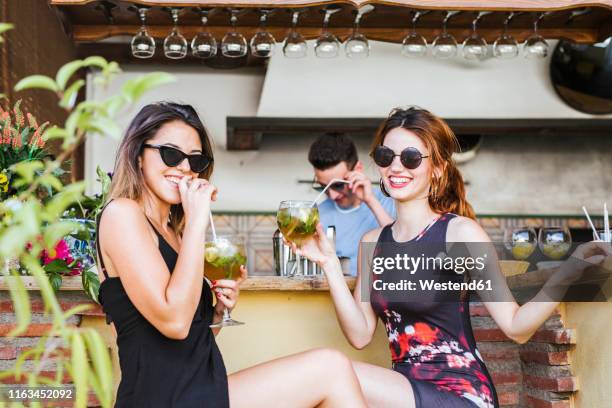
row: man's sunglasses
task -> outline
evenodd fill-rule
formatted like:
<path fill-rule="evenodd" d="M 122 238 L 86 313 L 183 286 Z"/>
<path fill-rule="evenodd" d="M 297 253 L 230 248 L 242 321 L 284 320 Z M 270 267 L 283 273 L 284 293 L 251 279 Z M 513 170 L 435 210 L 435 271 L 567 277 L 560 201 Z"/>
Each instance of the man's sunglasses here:
<path fill-rule="evenodd" d="M 396 156 L 400 156 L 400 161 L 403 166 L 408 169 L 415 169 L 419 167 L 423 158 L 431 157 L 422 154 L 419 150 L 413 147 L 409 147 L 403 150 L 400 154 L 396 154 L 392 149 L 386 146 L 381 145 L 376 147 L 372 155 L 374 162 L 380 167 L 389 167 Z"/>
<path fill-rule="evenodd" d="M 205 171 L 213 161 L 212 159 L 201 153 L 193 154 L 186 154 L 180 150 L 170 146 L 164 145 L 160 145 L 144 144 L 143 147 L 156 149 L 159 151 L 161 158 L 165 165 L 172 167 L 176 167 L 186 158 L 187 158 L 192 171 L 196 173 L 201 173 Z"/>
<path fill-rule="evenodd" d="M 348 184 L 344 182 L 334 182 L 329 185 L 329 189 L 326 191 L 333 190 L 337 192 L 343 192 Z M 313 181 L 312 188 L 318 192 L 322 192 L 327 186 L 328 185 L 323 185 L 315 181 Z"/>

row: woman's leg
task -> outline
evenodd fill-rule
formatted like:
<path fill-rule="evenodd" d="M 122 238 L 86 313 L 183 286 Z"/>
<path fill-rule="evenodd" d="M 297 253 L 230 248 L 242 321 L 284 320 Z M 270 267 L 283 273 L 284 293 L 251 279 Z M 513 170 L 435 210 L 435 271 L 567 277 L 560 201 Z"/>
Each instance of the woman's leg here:
<path fill-rule="evenodd" d="M 315 349 L 309 351 L 273 360 L 236 372 L 228 377 L 230 406 L 234 408 L 305 407 L 367 407 L 356 375 L 350 360 L 343 354 L 337 351 L 329 349 Z"/>
<path fill-rule="evenodd" d="M 415 408 L 415 399 L 412 387 L 409 381 L 402 375 L 392 370 L 369 364 L 356 361 L 353 361 L 353 367 L 358 377 L 369 408 Z"/>

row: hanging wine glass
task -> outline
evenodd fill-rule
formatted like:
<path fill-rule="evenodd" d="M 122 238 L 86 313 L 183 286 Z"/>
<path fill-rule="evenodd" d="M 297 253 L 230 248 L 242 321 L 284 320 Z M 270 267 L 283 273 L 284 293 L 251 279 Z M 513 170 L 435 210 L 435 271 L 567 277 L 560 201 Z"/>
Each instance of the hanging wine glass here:
<path fill-rule="evenodd" d="M 517 41 L 512 35 L 508 33 L 508 26 L 512 19 L 519 14 L 512 12 L 510 12 L 504 22 L 504 27 L 502 33 L 495 41 L 493 47 L 493 53 L 496 58 L 505 59 L 509 59 L 517 57 L 519 53 L 519 46 Z"/>
<path fill-rule="evenodd" d="M 463 55 L 465 59 L 472 60 L 482 60 L 486 58 L 487 52 L 487 43 L 485 39 L 477 33 L 477 25 L 481 18 L 491 13 L 492 12 L 480 12 L 472 22 L 472 31 L 471 35 L 464 40 L 463 45 Z"/>
<path fill-rule="evenodd" d="M 270 9 L 261 9 L 260 26 L 258 32 L 252 37 L 250 42 L 251 54 L 256 57 L 267 58 L 273 55 L 275 49 L 276 41 L 274 37 L 266 28 L 267 19 L 272 10 Z"/>
<path fill-rule="evenodd" d="M 223 37 L 221 44 L 222 55 L 229 58 L 238 58 L 246 56 L 248 51 L 247 40 L 242 34 L 236 31 L 236 26 L 238 18 L 237 15 L 239 11 L 235 9 L 230 9 L 231 18 L 230 16 L 231 27 L 230 31 Z"/>
<path fill-rule="evenodd" d="M 146 13 L 148 8 L 144 7 L 140 7 L 138 10 L 139 17 L 141 21 L 141 27 L 138 33 L 132 38 L 131 43 L 131 51 L 133 56 L 137 58 L 149 58 L 153 57 L 155 50 L 155 42 L 154 38 L 149 35 L 146 29 Z"/>
<path fill-rule="evenodd" d="M 456 56 L 457 52 L 457 42 L 454 36 L 453 36 L 447 32 L 447 24 L 450 18 L 459 13 L 458 11 L 448 11 L 443 21 L 442 33 L 435 38 L 433 42 L 432 49 L 432 53 L 434 57 L 442 59 L 447 59 Z"/>
<path fill-rule="evenodd" d="M 538 17 L 534 21 L 534 29 L 532 34 L 528 37 L 523 46 L 525 57 L 531 59 L 539 59 L 546 58 L 548 54 L 549 50 L 549 46 L 545 39 L 539 34 L 538 29 L 538 25 L 540 21 L 547 13 L 540 13 Z"/>
<path fill-rule="evenodd" d="M 209 31 L 207 27 L 208 17 L 210 10 L 206 9 L 200 9 L 202 25 L 202 29 L 193 39 L 191 43 L 192 52 L 193 56 L 204 59 L 212 58 L 216 56 L 217 52 L 217 43 L 215 38 Z"/>
<path fill-rule="evenodd" d="M 421 17 L 430 11 L 416 11 L 412 19 L 412 29 L 410 33 L 403 39 L 402 46 L 402 55 L 409 57 L 424 57 L 427 53 L 427 42 L 425 38 L 421 35 L 416 32 L 416 25 L 418 21 Z"/>
<path fill-rule="evenodd" d="M 173 22 L 173 26 L 172 30 L 168 36 L 164 40 L 164 53 L 167 58 L 174 59 L 180 59 L 185 57 L 187 53 L 188 47 L 187 42 L 185 38 L 180 32 L 178 28 L 178 16 L 180 9 L 176 8 L 170 9 Z"/>
<path fill-rule="evenodd" d="M 369 13 L 374 9 L 374 5 L 366 5 L 357 10 L 354 22 L 353 32 L 347 40 L 345 44 L 345 52 L 347 57 L 356 59 L 359 58 L 365 58 L 369 56 L 370 49 L 370 45 L 365 35 L 361 34 L 359 31 L 359 25 L 363 16 L 368 13 Z"/>
<path fill-rule="evenodd" d="M 304 58 L 307 54 L 307 44 L 305 40 L 301 34 L 297 30 L 297 26 L 299 18 L 301 11 L 294 11 L 292 14 L 292 24 L 291 29 L 284 41 L 283 50 L 284 55 L 288 58 Z"/>
<path fill-rule="evenodd" d="M 337 37 L 332 33 L 328 31 L 329 22 L 332 15 L 340 10 L 340 6 L 328 6 L 324 11 L 325 14 L 323 22 L 322 34 L 317 38 L 315 48 L 316 57 L 328 59 L 337 57 L 339 53 L 340 43 Z"/>

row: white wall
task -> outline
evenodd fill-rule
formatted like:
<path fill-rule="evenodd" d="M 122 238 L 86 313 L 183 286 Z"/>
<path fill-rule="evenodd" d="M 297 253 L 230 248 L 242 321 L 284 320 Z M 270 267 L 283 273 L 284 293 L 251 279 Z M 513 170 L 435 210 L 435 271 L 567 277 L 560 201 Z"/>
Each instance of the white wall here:
<path fill-rule="evenodd" d="M 150 70 L 168 70 L 177 76 L 178 82 L 159 89 L 147 95 L 141 104 L 159 100 L 174 100 L 195 105 L 215 141 L 215 170 L 213 181 L 220 189 L 219 199 L 213 209 L 231 211 L 273 211 L 282 199 L 315 198 L 307 185 L 297 183 L 297 179 L 310 179 L 312 175 L 307 159 L 308 146 L 314 138 L 273 136 L 265 137 L 260 150 L 251 152 L 229 152 L 225 150 L 226 116 L 292 116 L 373 117 L 386 115 L 391 108 L 398 105 L 418 104 L 444 117 L 513 118 L 536 117 L 589 117 L 567 107 L 556 95 L 549 82 L 547 61 L 529 61 L 522 58 L 510 61 L 487 60 L 482 64 L 468 64 L 464 61 L 410 60 L 398 56 L 398 45 L 377 44 L 369 60 L 352 62 L 343 56 L 336 60 L 317 60 L 312 56 L 302 60 L 289 60 L 277 54 L 270 62 L 267 73 L 262 69 L 220 70 L 150 66 Z M 603 197 L 611 201 L 610 190 L 612 183 L 612 138 L 587 138 L 580 135 L 563 138 L 548 137 L 536 139 L 510 136 L 486 139 L 477 157 L 461 169 L 470 183 L 468 195 L 478 213 L 563 214 L 579 214 L 581 204 L 599 208 Z M 114 160 L 117 141 L 92 139 L 86 145 L 86 179 L 95 181 L 95 167 L 99 164 L 104 170 L 111 171 Z M 99 99 L 118 90 L 122 82 L 143 72 L 141 66 L 127 67 L 108 90 L 96 89 L 89 81 L 88 98 Z M 371 178 L 377 179 L 375 168 L 367 156 L 369 140 L 361 139 L 356 141 Z M 137 109 L 119 119 L 124 129 Z"/>

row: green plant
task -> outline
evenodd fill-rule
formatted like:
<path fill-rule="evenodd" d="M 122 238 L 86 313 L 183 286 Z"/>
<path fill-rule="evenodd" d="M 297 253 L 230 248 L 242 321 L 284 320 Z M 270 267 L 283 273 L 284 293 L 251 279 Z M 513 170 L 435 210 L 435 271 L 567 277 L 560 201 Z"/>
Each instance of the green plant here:
<path fill-rule="evenodd" d="M 110 407 L 112 400 L 112 370 L 107 349 L 99 333 L 93 329 L 73 327 L 66 324 L 66 318 L 86 310 L 89 305 L 81 305 L 64 312 L 60 306 L 48 277 L 38 259 L 42 250 L 52 250 L 60 239 L 82 227 L 77 223 L 60 218 L 73 203 L 83 199 L 84 182 L 64 185 L 54 173 L 86 137 L 101 136 L 120 137 L 120 129 L 114 120 L 115 115 L 135 102 L 149 89 L 172 81 L 173 77 L 164 73 L 150 73 L 126 82 L 120 93 L 102 101 L 86 101 L 76 104 L 76 94 L 85 83 L 81 78 L 70 83 L 73 75 L 80 69 L 94 69 L 100 72 L 93 81 L 106 85 L 120 70 L 117 64 L 100 57 L 91 57 L 73 61 L 60 68 L 55 78 L 39 75 L 23 78 L 15 87 L 16 91 L 35 88 L 50 90 L 57 95 L 60 106 L 67 110 L 68 118 L 62 127 L 55 126 L 46 129 L 42 136 L 45 141 L 56 138 L 61 140 L 61 153 L 54 159 L 45 161 L 37 160 L 23 161 L 10 166 L 16 185 L 24 187 L 18 194 L 0 202 L 0 265 L 5 265 L 10 258 L 17 258 L 36 281 L 45 305 L 45 310 L 54 318 L 52 327 L 31 350 L 22 352 L 13 369 L 0 372 L 0 379 L 25 376 L 30 386 L 42 384 L 61 385 L 63 373 L 70 375 L 75 387 L 74 407 L 86 407 L 88 390 L 92 389 L 104 407 Z M 21 276 L 14 270 L 3 270 L 4 280 L 9 288 L 17 323 L 16 328 L 8 335 L 17 336 L 27 328 L 31 320 L 29 296 Z M 58 374 L 55 379 L 40 376 L 41 364 L 49 356 L 57 353 L 58 342 L 48 346 L 48 338 L 57 338 L 71 350 L 71 357 L 54 360 Z M 40 187 L 50 189 L 55 192 L 48 200 L 42 201 L 35 193 Z M 26 371 L 23 366 L 26 359 L 34 360 L 34 369 Z M 4 25 L 0 25 L 0 32 L 8 28 Z"/>

